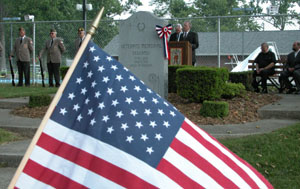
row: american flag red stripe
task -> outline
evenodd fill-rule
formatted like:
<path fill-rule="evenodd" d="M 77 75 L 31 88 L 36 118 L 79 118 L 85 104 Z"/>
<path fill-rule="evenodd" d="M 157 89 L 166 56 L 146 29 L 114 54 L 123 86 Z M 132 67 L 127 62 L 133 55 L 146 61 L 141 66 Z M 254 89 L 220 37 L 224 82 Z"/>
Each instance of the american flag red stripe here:
<path fill-rule="evenodd" d="M 205 188 L 187 176 L 183 173 L 177 168 L 165 159 L 162 159 L 157 168 L 160 171 L 169 177 L 173 180 L 177 182 L 182 188 Z"/>
<path fill-rule="evenodd" d="M 221 171 L 212 166 L 210 162 L 198 155 L 197 153 L 187 146 L 179 141 L 179 140 L 175 138 L 171 145 L 169 146 L 182 156 L 184 157 L 191 162 L 200 169 L 203 170 L 218 183 L 222 186 L 226 188 L 238 188 L 235 184 L 222 174 Z"/>
<path fill-rule="evenodd" d="M 76 182 L 75 182 L 67 177 L 54 171 L 43 166 L 29 159 L 25 167 L 23 172 L 28 175 L 38 180 L 55 188 L 88 188 L 84 186 Z"/>
<path fill-rule="evenodd" d="M 190 134 L 204 146 L 208 149 L 213 153 L 217 155 L 220 159 L 234 170 L 241 176 L 243 177 L 243 178 L 249 185 L 250 186 L 254 188 L 258 188 L 258 187 L 255 183 L 249 176 L 250 175 L 246 174 L 244 170 L 235 163 L 232 159 L 227 156 L 224 155 L 217 147 L 206 140 L 196 131 L 191 127 L 185 123 L 184 123 L 182 127 L 182 128 Z"/>
<path fill-rule="evenodd" d="M 214 138 L 188 120 L 186 119 L 181 128 L 188 132 L 191 136 L 197 140 L 204 146 L 208 149 L 214 154 L 216 155 L 233 170 L 240 176 L 241 176 L 246 183 L 252 188 L 273 188 L 273 186 L 255 169 L 245 161 L 235 154 L 233 153 L 229 150 L 223 145 Z"/>
<path fill-rule="evenodd" d="M 73 131 L 50 120 L 45 129 L 34 150 L 30 161 L 34 161 L 42 167 L 49 167 L 47 170 L 57 171 L 60 175 L 63 171 L 63 166 L 71 167 L 74 172 L 79 172 L 78 175 L 86 175 L 85 177 L 91 180 L 98 180 L 102 187 L 111 188 L 136 187 L 139 185 L 140 188 L 148 187 L 149 188 L 165 188 L 169 186 L 173 188 L 177 188 L 180 186 L 175 184 L 172 180 L 160 172 L 141 162 L 134 158 L 124 154 L 119 151 L 114 152 L 113 147 L 109 147 L 108 151 L 102 147 L 94 149 L 93 148 L 99 141 L 83 134 Z M 64 175 L 73 181 L 78 182 L 88 188 L 95 188 L 95 183 L 98 187 L 97 182 L 93 183 L 83 179 L 74 176 L 73 172 L 70 173 L 65 173 Z M 25 187 L 20 187 L 25 182 L 30 182 L 27 180 L 33 180 L 26 188 L 35 188 L 39 180 L 39 178 L 32 178 L 20 179 L 16 186 L 21 188 Z M 83 172 L 86 170 L 80 170 L 86 166 L 92 162 L 91 171 L 100 176 L 100 177 L 96 177 L 94 174 Z M 109 169 L 101 166 L 104 164 L 98 164 L 95 160 L 106 162 L 110 167 Z M 95 155 L 93 161 L 88 161 L 92 158 L 81 157 L 84 156 L 94 156 L 90 153 L 97 149 L 94 153 Z M 115 181 L 111 174 L 121 175 Z M 76 162 L 70 162 L 74 157 L 72 156 L 76 156 Z M 100 178 L 101 177 L 108 177 L 101 181 Z M 50 185 L 36 188 L 43 188 L 51 186 Z M 100 155 L 105 158 L 101 160 Z M 150 180 L 154 185 L 149 184 Z M 108 182 L 111 178 L 112 182 Z M 79 171 L 75 169 L 80 168 Z"/>
<path fill-rule="evenodd" d="M 127 188 L 129 187 L 133 187 L 132 185 L 134 182 L 134 187 L 143 187 L 150 188 L 154 188 L 154 186 L 146 182 L 135 175 L 110 163 L 99 158 L 78 148 L 72 146 L 63 142 L 61 142 L 50 136 L 44 133 L 41 136 L 41 137 L 37 143 L 37 145 L 46 150 L 61 157 L 74 163 L 98 174 L 122 186 Z"/>

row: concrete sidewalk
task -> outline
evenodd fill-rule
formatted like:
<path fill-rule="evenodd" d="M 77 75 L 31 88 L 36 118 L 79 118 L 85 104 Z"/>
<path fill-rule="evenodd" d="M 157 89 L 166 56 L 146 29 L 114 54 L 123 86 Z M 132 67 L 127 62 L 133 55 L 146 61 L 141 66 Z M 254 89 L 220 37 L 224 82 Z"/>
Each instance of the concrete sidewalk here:
<path fill-rule="evenodd" d="M 258 112 L 262 119 L 256 122 L 251 122 L 243 124 L 215 125 L 200 125 L 201 128 L 216 138 L 224 138 L 239 137 L 258 134 L 267 133 L 271 132 L 280 128 L 286 127 L 296 123 L 300 122 L 300 95 L 279 95 L 283 98 L 278 102 L 262 107 Z M 17 99 L 0 99 L 0 128 L 4 128 L 9 130 L 14 131 L 31 138 L 34 134 L 40 123 L 41 119 L 26 118 L 13 115 L 9 113 L 12 109 L 11 107 L 15 108 L 28 103 L 28 98 L 21 98 Z M 31 140 L 27 139 L 28 140 L 18 141 L 0 145 L 0 161 L 8 166 L 7 168 L 0 168 L 0 188 L 6 188 L 16 169 L 26 150 L 29 145 Z"/>

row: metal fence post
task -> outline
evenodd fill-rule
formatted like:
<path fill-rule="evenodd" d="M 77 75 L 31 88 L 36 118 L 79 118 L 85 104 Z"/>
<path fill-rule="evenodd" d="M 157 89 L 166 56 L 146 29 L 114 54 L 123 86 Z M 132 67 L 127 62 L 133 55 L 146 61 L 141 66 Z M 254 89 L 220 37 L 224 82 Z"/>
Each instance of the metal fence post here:
<path fill-rule="evenodd" d="M 33 60 L 33 84 L 37 83 L 36 82 L 36 66 L 35 59 L 36 61 L 35 54 L 35 47 L 36 43 L 34 42 L 36 42 L 35 37 L 35 32 L 36 26 L 35 28 L 36 24 L 35 26 L 35 21 L 33 21 L 33 54 L 32 52 Z"/>
<path fill-rule="evenodd" d="M 13 38 L 12 40 L 13 36 L 12 38 L 13 33 L 12 22 L 10 25 L 10 53 L 12 51 L 13 47 Z"/>
<path fill-rule="evenodd" d="M 217 54 L 218 58 L 218 67 L 220 68 L 221 65 L 220 60 L 220 18 L 218 15 L 218 26 L 217 41 L 217 46 L 218 50 Z"/>

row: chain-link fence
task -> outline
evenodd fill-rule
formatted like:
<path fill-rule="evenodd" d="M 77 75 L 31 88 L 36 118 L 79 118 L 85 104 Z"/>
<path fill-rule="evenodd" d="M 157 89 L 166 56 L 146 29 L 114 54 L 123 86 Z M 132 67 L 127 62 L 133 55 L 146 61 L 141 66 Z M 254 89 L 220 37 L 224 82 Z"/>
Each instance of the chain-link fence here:
<path fill-rule="evenodd" d="M 83 25 L 83 21 L 49 21 L 47 22 L 17 22 L 3 23 L 3 21 L 0 25 L 0 30 L 1 42 L 4 48 L 2 54 L 0 68 L 2 80 L 5 75 L 10 76 L 10 70 L 8 61 L 8 57 L 13 47 L 15 39 L 19 37 L 19 28 L 22 27 L 26 30 L 26 36 L 32 38 L 34 50 L 33 57 L 35 63 L 31 64 L 31 78 L 33 83 L 41 79 L 40 66 L 37 57 L 39 53 L 45 45 L 46 41 L 50 39 L 50 29 L 55 28 L 57 32 L 57 37 L 62 38 L 66 49 L 62 56 L 62 66 L 68 66 L 71 64 L 76 52 L 75 47 L 75 40 L 78 38 L 77 33 L 77 29 Z M 118 34 L 118 25 L 119 21 L 102 21 L 101 26 L 93 37 L 93 41 L 101 47 L 105 47 L 111 40 L 114 36 Z M 46 56 L 43 56 L 42 63 L 44 70 L 46 70 Z M 17 71 L 16 64 L 13 59 L 13 67 L 15 72 L 15 77 L 18 77 Z M 86 22 L 89 24 L 90 20 Z"/>
<path fill-rule="evenodd" d="M 272 41 L 277 44 L 279 55 L 287 55 L 291 50 L 292 43 L 300 38 L 299 23 L 299 15 L 262 15 L 260 16 L 235 16 L 213 17 L 189 18 L 184 18 L 168 19 L 168 22 L 172 24 L 183 23 L 186 19 L 192 22 L 192 31 L 197 32 L 199 39 L 199 47 L 196 51 L 197 61 L 196 65 L 217 66 L 225 66 L 231 69 L 239 62 L 243 60 L 250 55 L 253 51 L 259 47 L 262 42 Z M 18 28 L 23 27 L 26 31 L 26 36 L 31 37 L 34 41 L 35 50 L 34 52 L 35 58 L 44 46 L 46 41 L 50 39 L 49 32 L 51 28 L 57 29 L 57 36 L 63 39 L 66 50 L 62 58 L 62 66 L 66 65 L 70 65 L 75 54 L 75 41 L 77 37 L 77 29 L 83 25 L 83 21 L 48 21 L 46 22 L 0 22 L 0 38 L 4 48 L 1 59 L 0 68 L 1 76 L 0 80 L 10 80 L 10 76 L 8 58 L 8 54 L 10 53 L 15 40 L 19 35 Z M 119 25 L 121 21 L 114 20 L 110 21 L 101 21 L 100 26 L 93 38 L 94 42 L 103 48 L 112 43 L 118 43 Z M 31 64 L 31 77 L 34 82 L 38 81 L 41 77 L 39 64 L 37 60 L 35 64 Z M 115 56 L 118 56 L 117 51 L 118 44 L 114 44 Z M 43 62 L 43 67 L 46 68 L 46 60 L 44 57 Z M 17 71 L 15 62 L 13 64 L 15 72 Z M 90 21 L 86 23 L 89 25 Z"/>

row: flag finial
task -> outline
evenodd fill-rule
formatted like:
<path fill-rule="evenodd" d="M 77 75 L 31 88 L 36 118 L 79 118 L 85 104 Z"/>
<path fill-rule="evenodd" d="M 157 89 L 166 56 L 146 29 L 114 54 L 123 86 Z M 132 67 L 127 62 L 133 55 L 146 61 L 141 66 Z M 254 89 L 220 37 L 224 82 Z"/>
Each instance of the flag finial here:
<path fill-rule="evenodd" d="M 96 31 L 99 25 L 100 20 L 102 16 L 104 9 L 104 7 L 102 7 L 102 8 L 99 12 L 97 16 L 94 20 L 91 26 L 91 27 L 88 32 L 90 35 L 94 35 L 94 34 Z"/>

